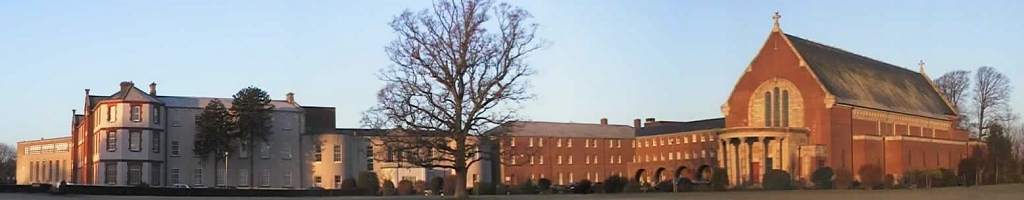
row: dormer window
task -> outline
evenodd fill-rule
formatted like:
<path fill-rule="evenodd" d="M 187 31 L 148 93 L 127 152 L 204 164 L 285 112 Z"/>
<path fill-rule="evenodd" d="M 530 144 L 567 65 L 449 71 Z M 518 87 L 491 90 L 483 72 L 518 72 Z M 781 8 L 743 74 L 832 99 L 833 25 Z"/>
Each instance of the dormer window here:
<path fill-rule="evenodd" d="M 110 122 L 114 122 L 116 119 L 115 114 L 116 116 L 116 106 L 109 106 L 107 112 L 108 110 L 107 117 L 107 121 Z"/>
<path fill-rule="evenodd" d="M 136 122 L 140 122 L 141 120 L 141 106 L 136 105 L 131 107 L 131 121 Z"/>

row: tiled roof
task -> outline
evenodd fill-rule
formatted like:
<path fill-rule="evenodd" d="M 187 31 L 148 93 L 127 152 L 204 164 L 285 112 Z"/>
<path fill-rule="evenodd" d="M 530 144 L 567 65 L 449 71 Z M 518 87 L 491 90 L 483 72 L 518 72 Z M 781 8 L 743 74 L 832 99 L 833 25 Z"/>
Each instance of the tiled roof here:
<path fill-rule="evenodd" d="M 163 102 L 165 106 L 169 107 L 188 108 L 204 108 L 208 103 L 214 99 L 218 99 L 223 103 L 225 107 L 230 108 L 232 103 L 232 98 L 223 98 L 201 97 L 193 97 L 171 96 L 159 96 L 156 98 Z M 275 110 L 282 111 L 301 111 L 301 109 L 298 105 L 290 103 L 280 100 L 272 100 L 271 104 L 275 106 Z"/>
<path fill-rule="evenodd" d="M 679 122 L 659 123 L 659 125 L 640 128 L 636 130 L 636 137 L 648 136 L 665 134 L 689 132 L 703 130 L 721 129 L 725 127 L 725 118 L 712 118 L 714 119 L 709 119 L 685 122 Z"/>
<path fill-rule="evenodd" d="M 633 127 L 624 125 L 608 125 L 594 124 L 572 123 L 544 122 L 532 121 L 523 121 L 519 122 L 512 122 L 508 125 L 501 126 L 491 131 L 502 131 L 510 125 L 513 127 L 511 135 L 516 136 L 549 137 L 565 137 L 588 138 L 632 138 L 634 133 Z"/>
<path fill-rule="evenodd" d="M 926 76 L 916 72 L 836 48 L 791 35 L 786 34 L 787 38 L 827 90 L 836 97 L 837 103 L 897 112 L 914 115 L 936 118 L 945 118 L 945 115 L 955 115 L 953 110 L 934 88 Z"/>

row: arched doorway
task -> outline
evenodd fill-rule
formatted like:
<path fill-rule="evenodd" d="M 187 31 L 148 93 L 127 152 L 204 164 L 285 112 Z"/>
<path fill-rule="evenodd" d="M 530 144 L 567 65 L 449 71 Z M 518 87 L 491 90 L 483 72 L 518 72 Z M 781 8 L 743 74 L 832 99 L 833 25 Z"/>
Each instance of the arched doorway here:
<path fill-rule="evenodd" d="M 660 183 L 663 179 L 663 173 L 665 170 L 665 168 L 663 167 L 661 167 L 657 169 L 653 178 L 654 178 L 654 183 Z"/>
<path fill-rule="evenodd" d="M 686 178 L 688 179 L 689 178 L 684 176 L 686 175 L 684 173 L 687 169 L 687 167 L 685 166 L 680 166 L 680 167 L 676 169 L 673 178 L 675 179 L 672 181 L 676 182 L 680 182 L 678 181 Z"/>
<path fill-rule="evenodd" d="M 696 174 L 694 175 L 694 179 L 699 180 L 705 180 L 711 177 L 712 173 L 713 173 L 710 166 L 708 165 L 703 165 L 699 167 Z"/>
<path fill-rule="evenodd" d="M 639 183 L 640 183 L 642 179 L 641 179 L 643 174 L 645 171 L 645 169 L 638 169 L 633 178 L 633 181 Z"/>

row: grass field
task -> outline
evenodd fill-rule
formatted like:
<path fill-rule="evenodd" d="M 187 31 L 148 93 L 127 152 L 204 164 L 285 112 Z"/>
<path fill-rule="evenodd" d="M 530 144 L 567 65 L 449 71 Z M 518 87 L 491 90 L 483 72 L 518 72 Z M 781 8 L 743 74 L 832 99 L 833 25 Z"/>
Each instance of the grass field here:
<path fill-rule="evenodd" d="M 791 199 L 828 200 L 938 200 L 1019 200 L 1024 199 L 1024 184 L 1012 184 L 1010 185 L 997 185 L 965 188 L 961 187 L 909 190 L 887 190 L 865 191 L 860 190 L 834 191 L 747 191 L 723 192 L 659 193 L 613 194 L 598 195 L 594 194 L 584 195 L 535 195 L 521 196 L 517 195 L 509 196 L 500 195 L 496 196 L 473 196 L 474 199 L 581 199 L 625 200 L 630 199 L 682 199 L 705 200 L 747 200 L 787 200 Z M 436 196 L 366 197 L 304 197 L 300 198 L 292 197 L 165 197 L 143 196 L 89 196 L 83 195 L 57 196 L 42 194 L 18 194 L 0 193 L 0 199 L 31 200 L 70 199 L 125 200 L 133 199 L 160 200 L 188 200 L 195 199 L 244 200 L 309 199 L 343 199 L 347 200 L 410 199 L 443 199 Z"/>

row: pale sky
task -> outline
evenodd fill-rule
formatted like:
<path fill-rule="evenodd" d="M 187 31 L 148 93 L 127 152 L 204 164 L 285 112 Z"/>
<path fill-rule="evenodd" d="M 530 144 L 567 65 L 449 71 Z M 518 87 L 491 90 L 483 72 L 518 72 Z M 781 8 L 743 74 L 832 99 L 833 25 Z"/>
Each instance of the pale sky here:
<path fill-rule="evenodd" d="M 120 1 L 28 1 L 0 0 L 0 92 L 0 142 L 13 143 L 23 140 L 70 136 L 71 109 L 82 111 L 85 87 L 97 95 L 113 94 L 121 81 L 133 81 L 145 91 L 149 82 L 157 82 L 160 95 L 229 97 L 244 86 L 253 85 L 266 89 L 275 99 L 283 99 L 286 92 L 293 92 L 301 105 L 337 107 L 338 127 L 358 127 L 361 112 L 374 105 L 376 92 L 382 84 L 374 73 L 390 64 L 382 48 L 395 37 L 387 23 L 404 9 L 427 9 L 431 1 L 283 1 L 256 0 Z M 914 70 L 919 60 L 924 60 L 927 74 L 934 78 L 952 70 L 992 66 L 1009 76 L 1014 86 L 1024 82 L 1024 11 L 1024 1 L 745 1 L 530 0 L 508 2 L 530 10 L 541 27 L 537 35 L 551 42 L 549 47 L 530 55 L 528 62 L 540 73 L 530 79 L 537 98 L 527 104 L 523 113 L 529 120 L 596 123 L 603 117 L 615 124 L 630 124 L 633 118 L 685 121 L 721 117 L 720 109 L 736 81 L 771 31 L 773 11 L 781 12 L 782 31 Z M 1024 87 L 1013 91 L 1012 106 L 1024 109 Z"/>

